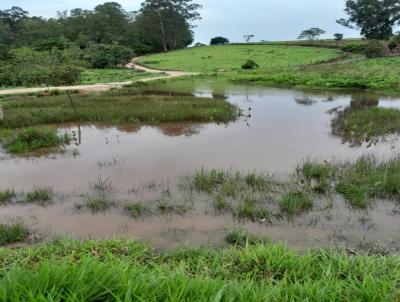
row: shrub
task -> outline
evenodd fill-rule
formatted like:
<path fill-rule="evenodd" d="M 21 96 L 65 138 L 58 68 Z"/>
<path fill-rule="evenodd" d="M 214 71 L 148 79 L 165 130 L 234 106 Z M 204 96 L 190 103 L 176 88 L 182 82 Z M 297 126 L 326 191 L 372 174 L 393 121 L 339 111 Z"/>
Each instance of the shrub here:
<path fill-rule="evenodd" d="M 242 69 L 246 69 L 248 70 L 257 68 L 260 66 L 257 63 L 252 60 L 248 60 L 242 65 Z"/>
<path fill-rule="evenodd" d="M 130 62 L 134 54 L 132 49 L 122 46 L 116 43 L 110 45 L 102 44 L 95 44 L 90 47 L 86 50 L 84 58 L 90 64 L 92 68 L 100 68 L 115 67 L 126 64 Z"/>
<path fill-rule="evenodd" d="M 366 45 L 364 44 L 349 44 L 342 47 L 341 46 L 341 50 L 345 52 L 358 53 L 363 53 L 365 51 L 366 47 Z"/>
<path fill-rule="evenodd" d="M 385 52 L 385 48 L 383 44 L 379 41 L 375 40 L 370 40 L 372 41 L 369 41 L 365 50 L 364 53 L 367 57 L 368 58 L 374 58 L 383 57 Z"/>
<path fill-rule="evenodd" d="M 12 50 L 9 54 L 9 58 L 7 61 L 0 65 L 0 86 L 17 86 L 48 85 L 70 85 L 75 83 L 79 78 L 81 71 L 81 69 L 65 57 L 62 51 L 54 49 L 50 51 L 43 51 L 39 52 L 29 48 L 21 48 Z"/>

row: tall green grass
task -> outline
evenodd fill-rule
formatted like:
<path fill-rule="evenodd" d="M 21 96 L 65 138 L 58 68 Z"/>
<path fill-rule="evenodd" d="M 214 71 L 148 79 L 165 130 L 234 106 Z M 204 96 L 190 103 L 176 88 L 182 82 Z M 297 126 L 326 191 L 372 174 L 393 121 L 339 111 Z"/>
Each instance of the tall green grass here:
<path fill-rule="evenodd" d="M 68 99 L 65 95 L 39 97 L 23 97 L 3 100 L 4 119 L 0 123 L 0 128 L 15 128 L 36 126 L 40 125 L 73 122 L 99 122 L 116 124 L 121 123 L 145 123 L 152 124 L 164 122 L 179 122 L 183 121 L 194 122 L 228 122 L 237 118 L 238 108 L 225 100 L 219 99 L 203 99 L 187 96 L 142 96 L 121 90 L 117 90 L 107 94 L 97 95 L 74 95 L 76 113 L 71 107 Z"/>
<path fill-rule="evenodd" d="M 321 249 L 314 249 L 302 255 L 281 245 L 268 245 L 262 244 L 246 245 L 242 248 L 232 247 L 223 250 L 201 249 L 186 249 L 161 253 L 151 250 L 145 245 L 135 242 L 114 240 L 102 242 L 88 242 L 60 241 L 54 244 L 19 250 L 0 249 L 1 276 L 0 281 L 0 296 L 3 301 L 170 301 L 348 301 L 396 301 L 400 294 L 400 256 L 367 256 L 362 255 L 350 256 L 344 253 Z"/>
<path fill-rule="evenodd" d="M 335 192 L 343 195 L 351 207 L 360 208 L 367 208 L 377 199 L 384 199 L 393 200 L 397 202 L 400 201 L 400 155 L 389 159 L 380 159 L 374 156 L 364 156 L 354 161 L 324 163 L 309 161 L 302 164 L 298 169 L 298 173 L 305 179 L 307 186 L 318 191 L 318 186 L 322 183 L 326 184 L 327 189 L 324 193 Z"/>
<path fill-rule="evenodd" d="M 25 128 L 9 130 L 0 130 L 0 142 L 3 146 L 6 151 L 10 153 L 18 154 L 36 150 L 39 149 L 53 147 L 57 147 L 62 145 L 69 144 L 71 139 L 70 135 L 66 133 L 62 135 L 59 135 L 57 129 L 52 127 L 29 127 Z"/>

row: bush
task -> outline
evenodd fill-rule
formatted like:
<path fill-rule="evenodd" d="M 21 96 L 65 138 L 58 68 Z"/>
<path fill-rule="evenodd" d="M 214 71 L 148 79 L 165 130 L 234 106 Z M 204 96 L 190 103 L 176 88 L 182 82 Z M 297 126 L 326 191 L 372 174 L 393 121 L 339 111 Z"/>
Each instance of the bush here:
<path fill-rule="evenodd" d="M 376 58 L 383 57 L 385 53 L 385 49 L 384 45 L 380 42 L 376 40 L 372 40 L 370 41 L 369 41 L 365 50 L 364 53 L 367 57 L 368 58 Z"/>
<path fill-rule="evenodd" d="M 248 70 L 257 68 L 260 66 L 257 63 L 252 60 L 247 60 L 246 63 L 245 62 L 242 66 L 242 69 L 246 69 Z"/>
<path fill-rule="evenodd" d="M 366 47 L 366 45 L 364 44 L 349 44 L 342 47 L 341 46 L 341 50 L 345 52 L 358 53 L 363 53 L 365 51 Z"/>
<path fill-rule="evenodd" d="M 92 68 L 100 68 L 115 67 L 127 64 L 131 61 L 134 54 L 133 50 L 129 48 L 122 46 L 117 43 L 111 45 L 101 44 L 97 44 L 93 45 L 86 50 L 84 59 L 90 64 Z"/>
<path fill-rule="evenodd" d="M 210 45 L 222 45 L 229 44 L 229 40 L 227 38 L 221 37 L 216 37 L 212 39 L 211 40 Z"/>
<path fill-rule="evenodd" d="M 44 85 L 70 85 L 75 83 L 79 78 L 81 71 L 81 69 L 65 57 L 63 51 L 56 50 L 39 52 L 28 48 L 13 49 L 9 54 L 10 57 L 7 61 L 0 65 L 0 86 L 21 86 Z"/>

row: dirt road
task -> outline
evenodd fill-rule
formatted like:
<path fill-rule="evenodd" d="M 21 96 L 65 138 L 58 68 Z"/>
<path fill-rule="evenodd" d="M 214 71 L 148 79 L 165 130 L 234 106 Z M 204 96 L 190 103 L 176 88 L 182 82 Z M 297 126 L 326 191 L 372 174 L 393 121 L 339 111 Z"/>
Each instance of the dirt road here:
<path fill-rule="evenodd" d="M 149 68 L 136 64 L 140 57 L 134 59 L 131 63 L 127 64 L 126 67 L 135 69 L 139 71 L 147 72 L 151 73 L 158 74 L 151 77 L 136 80 L 132 80 L 123 82 L 103 83 L 88 85 L 61 86 L 49 87 L 23 88 L 17 88 L 0 90 L 0 95 L 8 95 L 23 94 L 43 92 L 47 91 L 56 90 L 66 90 L 73 91 L 75 90 L 91 92 L 92 91 L 105 91 L 109 90 L 113 88 L 120 88 L 124 86 L 129 85 L 135 82 L 147 82 L 161 79 L 165 79 L 197 75 L 198 73 L 185 72 L 179 71 L 165 71 L 154 69 Z"/>

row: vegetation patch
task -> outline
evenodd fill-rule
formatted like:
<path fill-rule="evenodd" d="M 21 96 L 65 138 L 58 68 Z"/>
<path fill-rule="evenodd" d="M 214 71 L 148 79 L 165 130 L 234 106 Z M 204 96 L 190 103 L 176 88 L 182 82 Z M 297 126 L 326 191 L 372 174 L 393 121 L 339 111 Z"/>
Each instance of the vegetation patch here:
<path fill-rule="evenodd" d="M 124 206 L 124 212 L 129 216 L 134 218 L 138 218 L 143 216 L 151 214 L 151 210 L 138 201 L 137 203 L 133 203 L 127 204 Z"/>
<path fill-rule="evenodd" d="M 38 187 L 33 190 L 33 191 L 26 194 L 25 202 L 28 203 L 34 203 L 44 207 L 49 205 L 53 203 L 54 192 L 52 188 L 48 187 Z"/>
<path fill-rule="evenodd" d="M 344 252 L 317 248 L 301 254 L 281 245 L 263 244 L 232 246 L 219 250 L 207 248 L 201 249 L 184 249 L 166 252 L 158 252 L 141 243 L 121 240 L 79 242 L 67 240 L 60 240 L 54 243 L 16 250 L 8 249 L 0 249 L 0 259 L 3 269 L 3 277 L 0 281 L 0 293 L 4 300 L 23 301 L 29 300 L 34 296 L 36 300 L 125 301 L 138 299 L 144 301 L 304 301 L 308 300 L 319 301 L 394 301 L 400 293 L 397 285 L 400 281 L 399 256 L 383 256 L 349 255 Z"/>
<path fill-rule="evenodd" d="M 245 230 L 235 229 L 236 230 L 232 230 L 225 236 L 225 240 L 228 244 L 237 246 L 241 247 L 245 247 L 247 245 L 251 245 L 264 244 L 268 241 L 264 239 L 247 233 Z"/>
<path fill-rule="evenodd" d="M 0 244 L 1 246 L 14 243 L 23 241 L 27 239 L 30 233 L 26 225 L 25 225 L 21 222 L 13 222 L 5 224 L 0 224 Z"/>
<path fill-rule="evenodd" d="M 172 70 L 195 71 L 200 72 L 222 70 L 235 70 L 240 71 L 243 63 L 247 60 L 255 61 L 260 67 L 260 71 L 272 68 L 304 65 L 324 61 L 338 57 L 342 51 L 332 49 L 275 45 L 253 45 L 229 45 L 219 46 L 197 47 L 166 53 L 151 55 L 144 58 L 139 62 L 150 67 L 165 70 Z"/>
<path fill-rule="evenodd" d="M 290 216 L 293 216 L 297 214 L 300 214 L 311 209 L 313 207 L 313 203 L 311 198 L 305 192 L 299 191 L 293 191 L 295 192 L 290 192 L 284 195 L 281 200 L 280 203 L 280 208 L 282 212 Z"/>
<path fill-rule="evenodd" d="M 178 122 L 182 121 L 195 122 L 227 122 L 237 119 L 239 108 L 222 99 L 203 99 L 187 96 L 143 96 L 136 94 L 135 88 L 126 88 L 99 95 L 73 95 L 75 111 L 74 111 L 66 95 L 40 97 L 42 98 L 30 97 L 9 98 L 2 100 L 4 114 L 4 118 L 0 123 L 0 128 L 12 128 L 29 127 L 47 124 L 74 122 L 99 122 L 116 124 L 121 123 L 143 123 L 152 124 L 164 122 Z"/>
<path fill-rule="evenodd" d="M 100 176 L 97 181 L 89 184 L 92 191 L 91 193 L 87 193 L 84 197 L 84 204 L 75 206 L 79 209 L 85 207 L 91 210 L 93 213 L 104 212 L 112 208 L 115 204 L 111 199 L 111 195 L 113 191 L 112 183 L 110 179 L 102 179 Z"/>
<path fill-rule="evenodd" d="M 332 63 L 326 64 L 317 64 L 299 67 L 286 67 L 262 68 L 261 64 L 259 69 L 243 72 L 230 72 L 220 75 L 235 82 L 257 82 L 272 86 L 283 87 L 313 88 L 328 89 L 344 89 L 351 88 L 392 91 L 396 92 L 400 91 L 400 57 L 389 57 L 387 58 L 381 58 L 355 61 L 336 64 Z"/>
<path fill-rule="evenodd" d="M 43 148 L 56 147 L 67 144 L 69 144 L 71 139 L 70 135 L 66 133 L 62 135 L 59 135 L 57 129 L 52 127 L 28 127 L 24 128 L 9 130 L 4 130 L 0 131 L 0 142 L 3 146 L 6 151 L 10 153 L 19 154 L 28 152 Z"/>
<path fill-rule="evenodd" d="M 335 192 L 344 196 L 351 207 L 358 208 L 368 208 L 375 199 L 379 199 L 400 200 L 400 156 L 385 160 L 381 160 L 373 156 L 364 156 L 353 162 L 348 161 L 344 162 L 332 163 L 306 162 L 298 169 L 300 176 L 304 178 L 307 184 L 310 185 L 311 178 L 309 172 L 312 171 L 320 171 L 316 176 L 316 183 L 326 183 Z"/>
<path fill-rule="evenodd" d="M 211 203 L 213 208 L 216 213 L 230 213 L 239 220 L 248 220 L 254 222 L 266 221 L 270 219 L 271 215 L 266 203 L 273 199 L 276 194 L 279 194 L 282 184 L 274 177 L 270 175 L 256 172 L 242 173 L 229 170 L 202 169 L 195 172 L 194 176 L 186 179 L 187 185 L 182 187 L 190 190 L 194 190 L 200 193 L 206 193 Z"/>
<path fill-rule="evenodd" d="M 148 77 L 153 74 L 142 72 L 138 72 L 133 69 L 119 68 L 107 68 L 105 69 L 86 69 L 81 73 L 79 81 L 80 84 L 86 84 L 107 83 L 111 83 L 128 81 L 132 81 Z"/>
<path fill-rule="evenodd" d="M 12 189 L 5 189 L 7 190 L 0 191 L 0 205 L 6 205 L 12 202 L 16 197 L 16 192 Z"/>
<path fill-rule="evenodd" d="M 346 141 L 357 144 L 368 143 L 373 143 L 383 139 L 388 135 L 393 134 L 400 134 L 400 110 L 396 108 L 389 108 L 375 107 L 373 108 L 364 108 L 353 110 L 350 108 L 338 113 L 338 115 L 332 123 L 333 133 L 342 137 Z"/>

